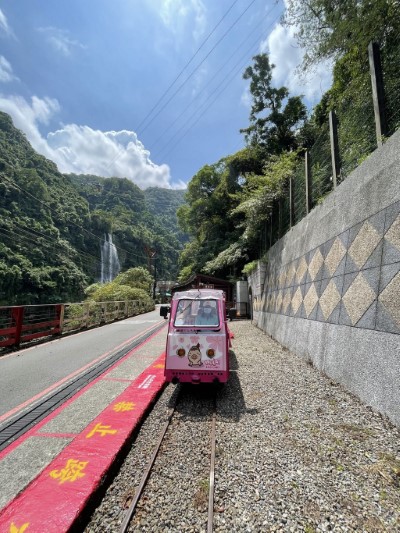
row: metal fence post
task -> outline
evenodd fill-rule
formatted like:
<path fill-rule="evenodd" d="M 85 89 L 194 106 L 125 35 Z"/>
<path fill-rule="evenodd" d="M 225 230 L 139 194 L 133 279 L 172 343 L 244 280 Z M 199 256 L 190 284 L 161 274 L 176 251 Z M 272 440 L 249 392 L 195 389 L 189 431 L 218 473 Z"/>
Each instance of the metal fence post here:
<path fill-rule="evenodd" d="M 89 327 L 90 323 L 90 303 L 88 302 L 84 304 L 84 327 L 87 328 Z"/>
<path fill-rule="evenodd" d="M 336 188 L 337 184 L 337 179 L 340 173 L 340 164 L 339 147 L 338 140 L 337 123 L 337 119 L 336 115 L 334 111 L 329 111 L 329 120 L 330 140 L 331 150 L 332 170 L 333 188 Z"/>
<path fill-rule="evenodd" d="M 64 319 L 64 304 L 57 304 L 56 307 L 56 311 L 58 322 L 58 328 L 57 334 L 61 335 L 63 331 Z"/>
<path fill-rule="evenodd" d="M 24 310 L 25 310 L 24 306 L 17 306 L 12 308 L 12 315 L 15 322 L 15 328 L 16 326 L 15 334 L 15 338 L 14 345 L 18 347 L 19 347 L 21 341 L 22 329 L 24 317 Z"/>
<path fill-rule="evenodd" d="M 278 238 L 279 240 L 282 236 L 283 226 L 283 203 L 282 198 L 279 198 L 278 205 Z"/>
<path fill-rule="evenodd" d="M 272 246 L 272 238 L 273 220 L 273 215 L 274 209 L 272 208 L 270 216 L 269 240 L 269 250 Z"/>
<path fill-rule="evenodd" d="M 386 135 L 388 130 L 387 125 L 385 105 L 385 98 L 382 67 L 381 62 L 379 46 L 377 43 L 369 42 L 368 51 L 370 70 L 371 79 L 374 110 L 376 131 L 377 145 L 382 146 L 382 137 Z"/>
<path fill-rule="evenodd" d="M 310 154 L 307 149 L 305 152 L 305 185 L 306 207 L 306 215 L 310 212 L 312 208 L 312 179 L 310 159 Z"/>
<path fill-rule="evenodd" d="M 294 224 L 295 220 L 294 201 L 294 181 L 293 177 L 290 177 L 289 182 L 289 199 L 290 219 L 290 228 L 292 228 Z"/>

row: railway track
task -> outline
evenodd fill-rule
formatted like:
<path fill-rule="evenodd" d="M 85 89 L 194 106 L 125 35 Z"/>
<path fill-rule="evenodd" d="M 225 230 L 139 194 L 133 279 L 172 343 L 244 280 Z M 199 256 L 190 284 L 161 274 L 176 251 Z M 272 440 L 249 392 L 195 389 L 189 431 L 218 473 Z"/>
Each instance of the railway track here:
<path fill-rule="evenodd" d="M 174 441 L 173 437 L 174 433 L 178 429 L 174 425 L 175 418 L 184 394 L 182 385 L 177 385 L 180 389 L 174 400 L 174 404 L 170 409 L 166 420 L 160 432 L 149 461 L 146 466 L 139 484 L 134 492 L 134 496 L 125 514 L 119 530 L 120 533 L 125 533 L 129 531 L 133 519 L 140 503 L 146 492 L 146 484 L 153 473 L 156 462 L 160 455 L 164 445 L 164 450 L 170 450 Z M 215 458 L 216 454 L 216 407 L 217 389 L 215 385 L 206 388 L 212 392 L 212 399 L 211 420 L 208 420 L 209 432 L 209 470 L 208 487 L 207 533 L 212 533 L 213 529 L 214 503 Z M 185 386 L 186 393 L 190 394 L 189 387 L 193 393 L 193 387 Z M 199 423 L 195 418 L 192 422 L 185 420 L 185 424 Z M 176 479 L 177 487 L 179 484 L 180 480 Z"/>

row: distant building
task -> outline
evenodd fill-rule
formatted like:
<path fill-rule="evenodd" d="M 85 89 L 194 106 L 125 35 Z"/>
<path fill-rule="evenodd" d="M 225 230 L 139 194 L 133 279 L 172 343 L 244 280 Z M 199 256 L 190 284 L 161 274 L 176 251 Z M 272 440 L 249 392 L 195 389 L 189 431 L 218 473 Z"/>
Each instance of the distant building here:
<path fill-rule="evenodd" d="M 176 281 L 164 281 L 160 280 L 156 282 L 155 292 L 155 296 L 161 298 L 161 303 L 166 303 L 169 299 L 170 298 L 172 293 L 171 292 L 172 287 L 176 284 Z"/>

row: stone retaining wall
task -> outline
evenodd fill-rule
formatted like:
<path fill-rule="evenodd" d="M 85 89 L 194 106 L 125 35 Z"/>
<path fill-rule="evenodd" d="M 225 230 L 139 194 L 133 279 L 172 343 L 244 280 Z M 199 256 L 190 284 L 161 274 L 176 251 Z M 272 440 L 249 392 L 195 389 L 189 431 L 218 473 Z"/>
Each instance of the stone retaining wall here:
<path fill-rule="evenodd" d="M 253 303 L 253 321 L 261 328 L 295 353 L 310 360 L 322 371 L 345 386 L 369 405 L 386 415 L 400 427 L 400 130 L 354 171 L 343 183 L 269 250 L 267 268 L 263 265 L 249 277 Z"/>

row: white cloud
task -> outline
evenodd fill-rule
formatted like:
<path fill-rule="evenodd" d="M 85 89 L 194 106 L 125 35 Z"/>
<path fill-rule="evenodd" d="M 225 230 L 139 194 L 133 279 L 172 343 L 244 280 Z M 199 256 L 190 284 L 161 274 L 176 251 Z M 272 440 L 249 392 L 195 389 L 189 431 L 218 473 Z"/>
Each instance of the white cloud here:
<path fill-rule="evenodd" d="M 142 188 L 153 186 L 168 188 L 181 188 L 185 186 L 182 182 L 171 184 L 170 170 L 167 164 L 157 165 L 151 161 L 149 152 L 140 141 L 135 133 L 128 130 L 103 132 L 89 127 L 72 124 L 65 125 L 56 131 L 48 133 L 47 137 L 42 137 L 37 124 L 47 124 L 60 109 L 57 100 L 48 98 L 40 99 L 34 96 L 29 104 L 23 97 L 13 96 L 4 97 L 0 95 L 0 109 L 11 115 L 16 127 L 24 132 L 34 149 L 49 159 L 55 162 L 61 172 L 66 173 L 92 174 L 107 177 L 126 177 Z"/>
<path fill-rule="evenodd" d="M 191 96 L 194 97 L 202 90 L 203 83 L 206 78 L 208 74 L 208 70 L 207 66 L 205 64 L 201 65 L 199 69 L 195 71 L 193 76 L 191 85 L 192 87 L 191 92 Z"/>
<path fill-rule="evenodd" d="M 206 8 L 202 0 L 156 0 L 153 2 L 156 10 L 164 24 L 176 37 L 181 37 L 186 27 L 190 27 L 192 31 L 192 36 L 197 41 L 205 31 L 207 17 L 206 16 Z"/>
<path fill-rule="evenodd" d="M 80 43 L 80 42 L 71 38 L 68 31 L 53 27 L 43 27 L 36 29 L 45 35 L 47 41 L 52 47 L 54 49 L 61 54 L 67 57 L 71 55 L 74 49 L 78 48 L 83 49 L 86 47 Z"/>
<path fill-rule="evenodd" d="M 7 36 L 11 36 L 13 37 L 14 35 L 9 25 L 6 17 L 0 8 L 0 33 L 4 33 Z"/>
<path fill-rule="evenodd" d="M 252 97 L 250 91 L 250 85 L 247 85 L 244 90 L 241 96 L 241 104 L 250 109 L 252 104 Z"/>
<path fill-rule="evenodd" d="M 32 98 L 31 103 L 27 102 L 24 98 L 17 96 L 6 96 L 0 95 L 0 109 L 8 114 L 12 117 L 15 127 L 23 131 L 26 135 L 33 148 L 46 157 L 53 160 L 53 153 L 45 139 L 43 139 L 38 128 L 38 123 L 46 124 L 52 115 L 60 109 L 57 100 L 48 98 L 40 99 L 36 97 Z"/>
<path fill-rule="evenodd" d="M 197 41 L 202 36 L 205 30 L 207 21 L 206 14 L 206 8 L 201 0 L 192 0 L 192 5 L 194 12 L 195 24 L 193 34 L 194 37 Z"/>
<path fill-rule="evenodd" d="M 104 132 L 85 126 L 80 126 L 73 124 L 69 124 L 58 130 L 47 135 L 49 145 L 57 154 L 59 168 L 63 172 L 70 172 L 99 175 L 105 177 L 117 176 L 129 178 L 142 188 L 151 186 L 170 187 L 170 171 L 167 165 L 156 165 L 150 159 L 150 154 L 139 140 L 134 132 L 125 130 L 116 132 L 114 131 Z"/>
<path fill-rule="evenodd" d="M 329 62 L 322 62 L 316 66 L 314 72 L 307 72 L 307 78 L 305 73 L 299 73 L 299 68 L 303 60 L 304 52 L 298 45 L 294 35 L 297 30 L 293 27 L 285 27 L 280 24 L 276 24 L 273 30 L 266 40 L 261 43 L 260 48 L 261 52 L 269 52 L 271 63 L 275 64 L 275 68 L 273 72 L 273 82 L 277 85 L 284 85 L 288 88 L 291 95 L 296 95 L 303 94 L 310 103 L 313 104 L 319 101 L 323 93 L 331 86 L 332 80 L 332 64 Z"/>
<path fill-rule="evenodd" d="M 4 57 L 5 56 L 0 56 L 0 82 L 4 82 L 5 83 L 13 81 L 18 79 L 15 75 L 14 77 L 13 71 L 11 65 Z"/>

